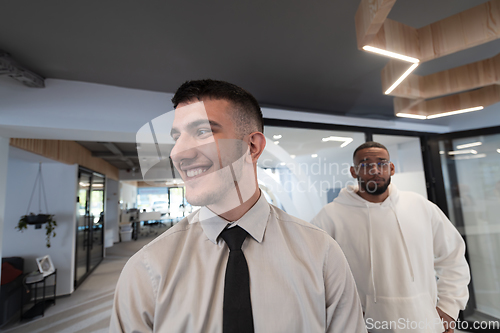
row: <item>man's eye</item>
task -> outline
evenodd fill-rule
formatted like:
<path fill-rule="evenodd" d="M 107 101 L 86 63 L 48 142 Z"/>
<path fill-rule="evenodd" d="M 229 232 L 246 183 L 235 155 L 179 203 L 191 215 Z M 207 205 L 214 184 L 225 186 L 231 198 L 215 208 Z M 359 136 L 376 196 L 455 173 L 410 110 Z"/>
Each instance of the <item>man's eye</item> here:
<path fill-rule="evenodd" d="M 172 137 L 175 143 L 178 139 L 180 137 L 178 136 L 180 135 L 176 135 L 172 136 Z"/>
<path fill-rule="evenodd" d="M 209 129 L 200 129 L 197 131 L 197 135 L 199 136 L 203 136 L 211 133 L 211 130 Z"/>

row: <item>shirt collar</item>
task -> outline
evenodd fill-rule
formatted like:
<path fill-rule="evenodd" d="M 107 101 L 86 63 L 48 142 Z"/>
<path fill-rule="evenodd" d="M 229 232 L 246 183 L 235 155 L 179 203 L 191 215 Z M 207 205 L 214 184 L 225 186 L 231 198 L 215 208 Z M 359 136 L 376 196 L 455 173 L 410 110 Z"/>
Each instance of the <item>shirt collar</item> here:
<path fill-rule="evenodd" d="M 244 214 L 239 220 L 233 222 L 230 227 L 237 225 L 244 229 L 246 231 L 258 242 L 262 242 L 267 223 L 270 213 L 270 206 L 262 192 L 258 200 L 251 209 Z M 215 244 L 217 243 L 217 238 L 222 231 L 230 222 L 222 218 L 204 206 L 199 211 L 198 219 L 202 227 L 207 238 Z M 191 223 L 197 222 L 196 220 Z"/>

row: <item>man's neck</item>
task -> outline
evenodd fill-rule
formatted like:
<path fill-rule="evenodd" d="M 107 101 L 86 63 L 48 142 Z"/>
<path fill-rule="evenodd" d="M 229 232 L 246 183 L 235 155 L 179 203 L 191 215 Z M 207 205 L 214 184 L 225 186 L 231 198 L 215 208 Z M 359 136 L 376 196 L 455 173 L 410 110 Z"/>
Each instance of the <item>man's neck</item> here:
<path fill-rule="evenodd" d="M 374 195 L 367 192 L 363 190 L 359 189 L 358 188 L 357 194 L 364 199 L 370 202 L 375 203 L 381 203 L 385 201 L 388 198 L 389 194 L 389 188 L 387 188 L 385 192 L 381 194 L 377 195 Z"/>
<path fill-rule="evenodd" d="M 258 186 L 253 195 L 245 202 L 233 209 L 228 211 L 217 215 L 230 222 L 237 221 L 251 209 L 260 198 L 261 192 Z M 209 206 L 206 207 L 215 212 L 217 211 L 217 208 L 213 209 Z"/>

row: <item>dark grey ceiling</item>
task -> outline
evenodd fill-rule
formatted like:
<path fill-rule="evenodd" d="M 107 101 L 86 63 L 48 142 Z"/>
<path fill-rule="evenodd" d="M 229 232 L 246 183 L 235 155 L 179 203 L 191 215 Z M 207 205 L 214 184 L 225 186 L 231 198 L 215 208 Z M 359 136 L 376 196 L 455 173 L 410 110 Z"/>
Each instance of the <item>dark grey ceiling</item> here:
<path fill-rule="evenodd" d="M 23 65 L 47 78 L 73 80 L 172 93 L 185 80 L 203 78 L 223 79 L 238 84 L 253 93 L 262 105 L 323 113 L 385 118 L 393 118 L 392 98 L 381 94 L 380 73 L 388 59 L 357 50 L 354 23 L 354 16 L 360 0 L 290 1 L 132 1 L 116 0 L 58 1 L 19 0 L 1 2 L 0 48 L 8 52 Z M 456 0 L 398 0 L 389 17 L 418 28 L 486 1 Z M 435 63 L 426 72 L 443 70 L 448 62 Z M 481 52 L 471 52 L 464 61 L 485 58 Z M 425 63 L 418 69 L 425 72 Z"/>
<path fill-rule="evenodd" d="M 103 159 L 120 170 L 126 170 L 139 169 L 140 165 L 136 147 L 136 143 L 127 143 L 115 142 L 116 143 L 107 142 L 75 141 L 79 144 L 90 151 L 93 157 L 97 157 Z"/>

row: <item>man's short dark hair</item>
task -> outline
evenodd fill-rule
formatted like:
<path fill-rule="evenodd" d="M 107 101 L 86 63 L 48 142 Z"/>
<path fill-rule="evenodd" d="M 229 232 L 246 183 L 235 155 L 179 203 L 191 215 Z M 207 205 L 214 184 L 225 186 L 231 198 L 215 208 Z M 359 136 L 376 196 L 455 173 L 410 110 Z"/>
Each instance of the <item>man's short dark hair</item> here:
<path fill-rule="evenodd" d="M 385 150 L 389 153 L 388 149 L 383 145 L 380 143 L 372 141 L 369 141 L 362 144 L 356 148 L 353 154 L 353 161 L 354 161 L 356 153 L 361 150 L 363 149 L 372 148 L 380 148 Z"/>
<path fill-rule="evenodd" d="M 234 116 L 236 131 L 243 136 L 250 133 L 257 131 L 263 132 L 263 117 L 261 109 L 256 99 L 247 91 L 233 84 L 223 81 L 206 79 L 202 80 L 187 81 L 178 88 L 172 100 L 175 109 L 181 103 L 197 100 L 200 101 L 204 98 L 225 100 L 233 104 L 236 108 Z"/>

